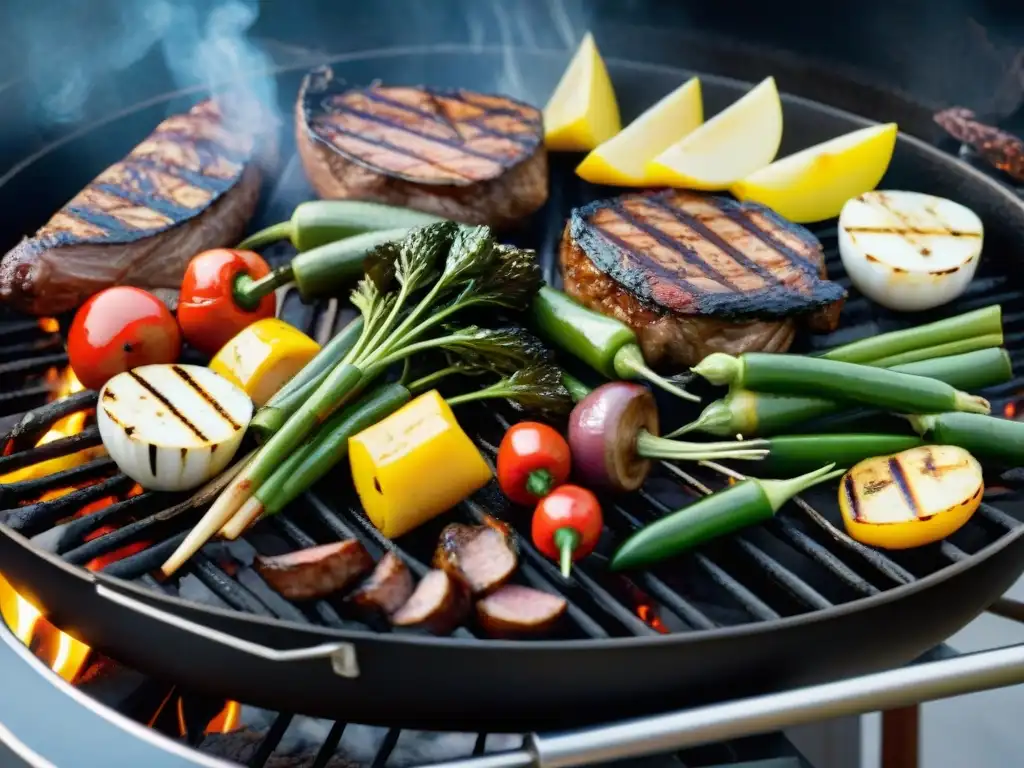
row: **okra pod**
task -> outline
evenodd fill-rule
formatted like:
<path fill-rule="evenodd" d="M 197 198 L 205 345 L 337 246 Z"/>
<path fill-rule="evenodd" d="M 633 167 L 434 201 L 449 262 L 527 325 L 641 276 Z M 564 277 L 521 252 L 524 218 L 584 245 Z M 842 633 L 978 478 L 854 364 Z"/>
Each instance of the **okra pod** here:
<path fill-rule="evenodd" d="M 752 470 L 759 473 L 765 471 L 789 474 L 806 472 L 826 461 L 848 467 L 868 458 L 900 452 L 924 444 L 917 435 L 899 435 L 875 433 L 862 433 L 846 434 L 838 433 L 777 436 L 767 440 L 768 454 L 763 461 L 757 463 Z"/>
<path fill-rule="evenodd" d="M 714 352 L 691 370 L 714 384 L 737 386 L 759 392 L 796 396 L 821 396 L 835 400 L 863 403 L 878 408 L 905 413 L 929 413 L 951 411 L 988 413 L 991 407 L 983 398 L 964 392 L 938 380 L 880 368 L 819 358 L 782 354 L 748 353 L 736 357 Z"/>
<path fill-rule="evenodd" d="M 935 414 L 913 415 L 907 417 L 916 432 L 930 442 L 938 444 L 953 445 L 966 450 L 977 458 L 1004 466 L 1024 466 L 1024 423 L 997 417 L 966 413 L 948 412 Z"/>

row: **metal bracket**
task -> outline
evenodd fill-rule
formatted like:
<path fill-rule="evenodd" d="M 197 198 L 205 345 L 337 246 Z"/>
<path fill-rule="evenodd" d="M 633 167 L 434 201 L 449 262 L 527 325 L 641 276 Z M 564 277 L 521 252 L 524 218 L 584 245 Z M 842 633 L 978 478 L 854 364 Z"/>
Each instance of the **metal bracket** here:
<path fill-rule="evenodd" d="M 211 642 L 230 647 L 234 650 L 272 662 L 289 662 L 328 658 L 334 674 L 346 678 L 356 678 L 360 674 L 355 645 L 346 642 L 327 643 L 305 648 L 281 650 L 248 641 L 171 614 L 109 588 L 99 583 L 95 589 L 101 597 L 184 631 L 201 636 Z"/>

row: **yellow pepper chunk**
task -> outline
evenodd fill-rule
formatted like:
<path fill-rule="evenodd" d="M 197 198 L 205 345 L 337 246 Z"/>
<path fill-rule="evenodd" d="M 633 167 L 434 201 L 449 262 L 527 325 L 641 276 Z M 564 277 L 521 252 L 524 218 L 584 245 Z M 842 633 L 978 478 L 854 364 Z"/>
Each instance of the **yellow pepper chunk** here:
<path fill-rule="evenodd" d="M 437 391 L 429 391 L 386 418 L 349 439 L 349 456 L 354 484 L 369 519 L 386 536 L 394 538 L 412 530 L 447 510 L 487 484 L 493 475 L 491 469 L 472 441 L 459 426 L 451 409 Z"/>
<path fill-rule="evenodd" d="M 214 356 L 209 368 L 229 380 L 249 395 L 256 406 L 262 406 L 319 352 L 320 346 L 305 334 L 287 323 L 275 318 L 266 318 L 251 324 L 236 335 Z"/>
<path fill-rule="evenodd" d="M 984 490 L 982 467 L 970 453 L 956 446 L 920 446 L 896 454 L 863 460 L 847 472 L 839 486 L 839 505 L 847 532 L 856 540 L 869 545 L 892 550 L 912 548 L 936 542 L 952 534 L 967 522 L 980 505 Z"/>

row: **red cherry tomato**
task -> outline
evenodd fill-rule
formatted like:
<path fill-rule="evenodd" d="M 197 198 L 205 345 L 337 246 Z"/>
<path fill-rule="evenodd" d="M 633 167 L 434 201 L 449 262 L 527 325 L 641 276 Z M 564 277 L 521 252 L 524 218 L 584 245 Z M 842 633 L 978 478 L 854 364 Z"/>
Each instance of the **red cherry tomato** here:
<path fill-rule="evenodd" d="M 593 551 L 599 540 L 603 525 L 603 518 L 599 502 L 593 493 L 586 489 L 575 485 L 562 485 L 539 502 L 533 515 L 531 533 L 534 544 L 544 555 L 560 562 L 563 575 L 568 577 L 571 562 L 581 559 Z"/>
<path fill-rule="evenodd" d="M 272 291 L 258 299 L 252 309 L 246 309 L 236 295 L 236 283 L 240 275 L 247 275 L 255 281 L 270 273 L 271 269 L 264 259 L 254 252 L 228 249 L 216 249 L 200 253 L 190 261 L 182 282 L 177 315 L 183 334 L 190 345 L 211 356 L 242 330 L 258 320 L 275 317 L 276 297 Z"/>
<path fill-rule="evenodd" d="M 571 458 L 569 445 L 559 432 L 547 425 L 533 422 L 521 422 L 511 427 L 506 433 L 499 448 L 497 459 L 497 476 L 501 489 L 510 500 L 518 504 L 532 505 L 556 488 L 567 481 L 571 468 Z"/>
<path fill-rule="evenodd" d="M 113 376 L 141 365 L 176 362 L 181 351 L 181 334 L 173 315 L 155 295 L 138 288 L 127 286 L 115 286 L 93 295 L 76 313 L 69 332 L 68 351 L 71 366 L 80 382 L 87 388 L 99 389 Z"/>

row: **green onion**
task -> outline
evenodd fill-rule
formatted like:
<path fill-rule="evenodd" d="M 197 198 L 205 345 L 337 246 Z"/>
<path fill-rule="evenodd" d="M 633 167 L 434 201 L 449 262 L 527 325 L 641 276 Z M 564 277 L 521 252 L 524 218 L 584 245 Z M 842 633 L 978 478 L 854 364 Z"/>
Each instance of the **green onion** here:
<path fill-rule="evenodd" d="M 1001 308 L 997 304 L 954 317 L 902 330 L 874 336 L 836 348 L 822 354 L 822 358 L 852 363 L 866 363 L 916 350 L 984 336 L 1002 335 Z"/>

